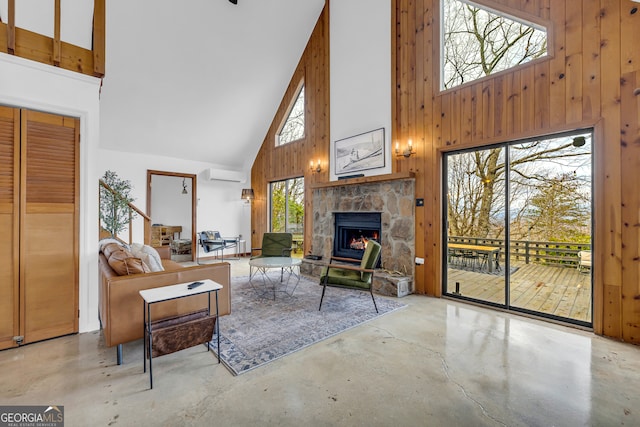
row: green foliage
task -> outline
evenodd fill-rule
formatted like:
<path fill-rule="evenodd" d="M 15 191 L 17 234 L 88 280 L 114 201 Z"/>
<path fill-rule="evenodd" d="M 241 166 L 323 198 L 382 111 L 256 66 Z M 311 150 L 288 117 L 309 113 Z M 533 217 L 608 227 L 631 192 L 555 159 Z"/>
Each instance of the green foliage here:
<path fill-rule="evenodd" d="M 271 232 L 284 232 L 301 233 L 304 221 L 304 178 L 295 178 L 290 180 L 275 182 L 271 184 Z"/>
<path fill-rule="evenodd" d="M 135 200 L 130 194 L 133 188 L 130 181 L 120 179 L 116 173 L 108 170 L 100 180 L 113 190 L 113 192 L 100 185 L 100 219 L 102 228 L 110 232 L 113 237 L 127 228 L 130 220 L 134 218 L 135 214 L 128 205 Z"/>
<path fill-rule="evenodd" d="M 581 193 L 581 185 L 576 176 L 570 173 L 565 173 L 558 176 L 549 178 L 545 184 L 538 187 L 538 191 L 531 199 L 533 214 L 531 218 L 539 238 L 553 242 L 561 242 L 565 241 L 576 242 L 582 242 L 589 230 L 590 213 L 588 197 Z"/>

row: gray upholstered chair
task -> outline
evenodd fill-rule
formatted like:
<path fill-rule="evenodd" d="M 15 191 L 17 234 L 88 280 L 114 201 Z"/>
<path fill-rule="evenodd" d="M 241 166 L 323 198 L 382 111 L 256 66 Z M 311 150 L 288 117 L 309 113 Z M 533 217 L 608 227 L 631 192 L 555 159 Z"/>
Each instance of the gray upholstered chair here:
<path fill-rule="evenodd" d="M 369 290 L 376 312 L 378 312 L 377 306 L 372 289 L 374 270 L 381 253 L 381 246 L 377 241 L 369 240 L 367 244 L 366 248 L 359 266 L 355 265 L 338 264 L 334 264 L 333 261 L 345 261 L 349 262 L 358 261 L 350 258 L 335 257 L 331 257 L 330 262 L 323 270 L 321 274 L 321 283 L 323 287 L 319 310 L 321 310 L 323 300 L 327 285 L 360 290 Z"/>
<path fill-rule="evenodd" d="M 238 243 L 238 238 L 223 238 L 219 231 L 204 231 L 199 233 L 199 241 L 205 253 L 215 252 L 214 253 L 220 252 L 221 254 L 222 261 L 224 261 L 224 249 L 236 248 Z M 199 264 L 199 257 L 196 262 Z"/>

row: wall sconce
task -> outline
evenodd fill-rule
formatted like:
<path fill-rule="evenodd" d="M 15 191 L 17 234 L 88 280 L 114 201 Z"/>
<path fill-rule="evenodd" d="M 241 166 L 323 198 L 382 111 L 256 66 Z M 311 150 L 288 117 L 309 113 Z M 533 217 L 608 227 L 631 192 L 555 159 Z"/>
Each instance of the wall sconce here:
<path fill-rule="evenodd" d="M 250 188 L 251 189 L 242 189 L 242 194 L 241 198 L 247 201 L 246 202 L 246 203 L 250 203 L 255 197 L 254 192 L 254 190 Z"/>
<path fill-rule="evenodd" d="M 315 172 L 319 173 L 322 171 L 321 162 L 319 158 L 317 161 L 318 162 L 314 164 L 313 160 L 311 160 L 309 166 L 312 173 Z"/>
<path fill-rule="evenodd" d="M 181 193 L 184 195 L 188 194 L 186 180 L 186 178 L 183 178 L 183 182 L 182 184 L 183 188 Z"/>
<path fill-rule="evenodd" d="M 408 138 L 407 147 L 402 151 L 400 151 L 400 143 L 396 141 L 395 151 L 396 155 L 397 156 L 401 156 L 401 155 L 407 158 L 416 153 L 412 144 L 412 140 Z"/>

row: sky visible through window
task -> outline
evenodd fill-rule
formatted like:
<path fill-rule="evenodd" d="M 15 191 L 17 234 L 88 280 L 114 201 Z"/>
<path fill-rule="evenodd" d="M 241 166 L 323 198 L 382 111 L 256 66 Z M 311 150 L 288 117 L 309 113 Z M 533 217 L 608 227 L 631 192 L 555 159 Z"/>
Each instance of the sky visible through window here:
<path fill-rule="evenodd" d="M 302 85 L 288 116 L 281 129 L 277 137 L 277 145 L 282 145 L 304 138 L 305 128 L 305 119 L 304 108 L 305 104 L 304 100 L 305 96 L 305 87 Z"/>
<path fill-rule="evenodd" d="M 442 89 L 448 89 L 527 62 L 547 55 L 547 32 L 538 25 L 482 8 L 472 3 L 458 0 L 442 0 L 442 17 L 441 60 L 442 66 L 441 85 Z"/>

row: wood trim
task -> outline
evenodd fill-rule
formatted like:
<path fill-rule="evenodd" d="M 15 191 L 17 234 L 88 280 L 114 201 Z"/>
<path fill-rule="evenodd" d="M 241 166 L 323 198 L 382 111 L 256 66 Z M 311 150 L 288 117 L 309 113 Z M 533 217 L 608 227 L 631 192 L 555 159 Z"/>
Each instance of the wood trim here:
<path fill-rule="evenodd" d="M 52 60 L 54 65 L 58 66 L 60 65 L 61 51 L 60 26 L 61 17 L 60 4 L 61 0 L 55 0 L 54 7 L 54 28 L 53 47 L 53 51 Z"/>
<path fill-rule="evenodd" d="M 94 0 L 93 38 L 93 75 L 97 77 L 101 77 L 105 75 L 106 47 L 106 15 L 105 8 L 106 0 Z"/>
<path fill-rule="evenodd" d="M 15 53 L 16 38 L 15 15 L 15 0 L 8 0 L 8 24 L 6 28 L 7 40 L 7 51 L 10 55 Z"/>
<path fill-rule="evenodd" d="M 345 186 L 349 185 L 362 184 L 409 179 L 415 179 L 415 172 L 397 172 L 399 173 L 386 174 L 384 175 L 368 176 L 335 181 L 316 183 L 309 186 L 312 189 Z"/>

